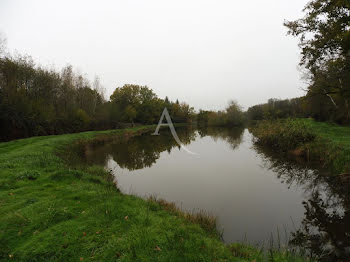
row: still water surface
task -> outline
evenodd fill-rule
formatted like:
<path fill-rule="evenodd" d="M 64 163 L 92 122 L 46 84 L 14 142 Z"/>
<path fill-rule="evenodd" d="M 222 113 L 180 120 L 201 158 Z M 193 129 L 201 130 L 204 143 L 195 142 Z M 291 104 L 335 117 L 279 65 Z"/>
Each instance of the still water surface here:
<path fill-rule="evenodd" d="M 195 155 L 190 154 L 180 148 L 167 130 L 160 130 L 160 136 L 152 136 L 148 134 L 133 138 L 126 142 L 100 146 L 86 153 L 86 160 L 90 163 L 103 165 L 112 171 L 122 192 L 146 197 L 152 195 L 175 203 L 184 210 L 205 210 L 218 217 L 218 228 L 223 231 L 223 240 L 228 243 L 247 239 L 251 242 L 269 242 L 272 233 L 276 239 L 278 231 L 282 240 L 291 239 L 293 233 L 299 230 L 294 242 L 305 240 L 314 236 L 306 228 L 312 228 L 315 235 L 319 236 L 317 245 L 329 245 L 329 238 L 322 239 L 324 234 L 319 233 L 320 224 L 327 229 L 322 229 L 333 235 L 335 248 L 342 250 L 349 244 L 349 238 L 341 232 L 349 228 L 349 216 L 344 217 L 344 207 L 348 206 L 348 199 L 338 187 L 325 180 L 321 170 L 314 169 L 304 162 L 279 156 L 272 152 L 254 145 L 254 138 L 248 129 L 209 128 L 205 129 L 178 128 L 177 131 L 180 139 L 190 151 L 198 153 Z M 328 214 L 332 209 L 339 214 L 338 222 L 334 226 Z M 338 243 L 338 238 L 342 243 Z"/>

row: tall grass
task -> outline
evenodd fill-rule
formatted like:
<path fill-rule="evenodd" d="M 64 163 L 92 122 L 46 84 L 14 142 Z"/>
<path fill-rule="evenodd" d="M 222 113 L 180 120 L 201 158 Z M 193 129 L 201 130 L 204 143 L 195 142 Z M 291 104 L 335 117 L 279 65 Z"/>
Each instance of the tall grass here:
<path fill-rule="evenodd" d="M 341 173 L 350 172 L 350 127 L 343 127 L 327 123 L 321 123 L 308 119 L 283 119 L 285 120 L 265 121 L 258 122 L 256 126 L 252 127 L 251 130 L 255 137 L 255 143 L 269 146 L 280 152 L 291 153 L 305 157 L 305 160 L 319 162 L 321 167 L 329 168 L 334 173 L 340 174 Z"/>
<path fill-rule="evenodd" d="M 175 203 L 167 201 L 163 199 L 157 198 L 156 196 L 152 195 L 147 199 L 150 204 L 154 208 L 153 204 L 157 204 L 158 205 L 172 214 L 182 217 L 191 222 L 199 225 L 205 230 L 211 234 L 216 236 L 220 235 L 217 229 L 217 218 L 213 215 L 209 213 L 204 210 L 195 211 L 191 212 L 185 211 L 178 207 L 177 207 Z"/>
<path fill-rule="evenodd" d="M 316 136 L 314 132 L 303 122 L 297 120 L 287 119 L 286 120 L 264 121 L 258 122 L 257 125 L 253 128 L 253 132 L 256 138 L 256 142 L 262 144 L 268 145 L 280 151 L 286 151 L 293 150 L 305 144 L 315 140 Z"/>

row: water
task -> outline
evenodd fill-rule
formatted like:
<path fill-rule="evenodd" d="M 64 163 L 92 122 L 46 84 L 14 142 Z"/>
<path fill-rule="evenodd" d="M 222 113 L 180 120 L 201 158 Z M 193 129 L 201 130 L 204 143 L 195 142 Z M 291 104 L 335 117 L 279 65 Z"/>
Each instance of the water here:
<path fill-rule="evenodd" d="M 323 175 L 321 171 L 297 159 L 290 159 L 263 148 L 255 146 L 253 142 L 254 136 L 246 129 L 209 128 L 197 130 L 189 128 L 178 128 L 177 131 L 180 139 L 190 151 L 197 153 L 197 155 L 190 154 L 180 148 L 167 130 L 160 130 L 160 136 L 152 136 L 148 133 L 123 143 L 103 145 L 86 152 L 86 161 L 91 164 L 100 164 L 111 170 L 121 191 L 128 194 L 134 194 L 144 197 L 153 195 L 175 203 L 184 210 L 205 210 L 218 217 L 218 228 L 223 231 L 223 240 L 228 243 L 246 239 L 253 243 L 269 242 L 272 233 L 274 239 L 280 238 L 282 242 L 292 239 L 295 244 L 305 245 L 310 243 L 341 252 L 345 253 L 350 242 L 348 233 L 350 225 L 349 199 L 347 192 Z M 327 216 L 334 211 L 339 217 L 335 223 L 332 216 Z M 319 236 L 317 244 L 313 242 L 315 235 Z M 325 236 L 325 232 L 332 236 L 331 240 Z M 292 236 L 293 232 L 298 234 Z"/>

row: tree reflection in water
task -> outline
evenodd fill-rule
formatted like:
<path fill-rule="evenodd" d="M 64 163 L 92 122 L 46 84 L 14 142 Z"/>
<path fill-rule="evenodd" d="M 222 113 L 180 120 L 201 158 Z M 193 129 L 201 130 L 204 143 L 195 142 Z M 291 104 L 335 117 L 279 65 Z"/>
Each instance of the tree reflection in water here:
<path fill-rule="evenodd" d="M 176 148 L 180 149 L 181 147 L 176 142 L 169 131 L 165 129 L 160 131 L 160 136 L 153 136 L 149 133 L 135 137 L 124 142 L 107 144 L 86 152 L 85 159 L 88 163 L 93 164 L 106 165 L 108 159 L 112 158 L 121 168 L 125 168 L 129 170 L 135 170 L 150 167 L 159 159 L 160 153 L 166 151 L 169 153 Z M 198 133 L 200 137 L 211 136 L 214 140 L 221 139 L 228 143 L 233 150 L 242 142 L 243 132 L 244 129 L 210 128 L 201 129 L 197 130 L 190 127 L 183 127 L 175 129 L 181 142 L 185 145 L 189 144 L 196 139 Z"/>
<path fill-rule="evenodd" d="M 160 131 L 160 136 L 154 136 L 149 133 L 144 134 L 140 136 L 134 137 L 124 142 L 107 144 L 93 149 L 85 154 L 85 162 L 92 164 L 106 165 L 108 159 L 112 158 L 121 168 L 125 168 L 129 170 L 135 170 L 150 167 L 159 159 L 160 153 L 166 151 L 169 153 L 175 148 L 182 148 L 176 142 L 169 131 L 164 129 Z M 180 141 L 185 145 L 190 143 L 195 140 L 196 134 L 195 130 L 190 127 L 184 127 L 176 129 Z"/>
<path fill-rule="evenodd" d="M 320 261 L 349 261 L 350 255 L 350 187 L 348 182 L 344 183 L 339 176 L 331 176 L 325 172 L 315 169 L 315 166 L 304 163 L 295 159 L 286 159 L 286 156 L 282 157 L 277 155 L 272 152 L 261 147 L 255 147 L 256 151 L 261 154 L 264 159 L 264 166 L 276 172 L 282 183 L 286 183 L 289 187 L 296 186 L 303 189 L 307 200 L 303 202 L 305 209 L 304 217 L 300 228 L 293 232 L 290 242 L 292 246 L 299 247 L 306 250 L 313 257 Z"/>
<path fill-rule="evenodd" d="M 216 142 L 219 139 L 226 141 L 230 146 L 232 150 L 236 149 L 242 142 L 244 130 L 244 128 L 235 128 L 215 127 L 202 127 L 197 130 L 201 138 L 202 137 L 208 136 L 212 137 Z"/>
<path fill-rule="evenodd" d="M 302 189 L 306 200 L 304 202 L 305 211 L 301 226 L 292 233 L 290 244 L 296 247 L 306 248 L 312 256 L 321 261 L 347 261 L 350 257 L 350 188 L 349 183 L 343 183 L 339 177 L 326 175 L 325 171 L 319 170 L 312 165 L 305 162 L 301 159 L 289 158 L 260 147 L 253 148 L 264 160 L 264 167 L 276 173 L 280 181 L 291 187 L 296 187 Z M 173 138 L 168 130 L 163 129 L 160 136 L 152 136 L 148 134 L 133 138 L 123 143 L 109 144 L 96 148 L 86 155 L 86 160 L 91 163 L 105 165 L 110 157 L 122 168 L 134 170 L 152 166 L 164 151 L 170 152 L 175 149 L 180 147 Z M 198 135 L 202 137 L 209 136 L 216 141 L 220 139 L 226 141 L 234 151 L 243 140 L 243 129 L 213 128 L 208 127 L 196 130 L 191 128 L 176 128 L 178 135 L 183 144 L 188 144 L 195 140 Z"/>

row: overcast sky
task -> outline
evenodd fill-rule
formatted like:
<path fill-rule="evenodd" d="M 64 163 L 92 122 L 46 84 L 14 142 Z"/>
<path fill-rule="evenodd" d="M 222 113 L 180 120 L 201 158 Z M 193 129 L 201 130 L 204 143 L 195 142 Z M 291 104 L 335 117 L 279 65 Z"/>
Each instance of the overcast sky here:
<path fill-rule="evenodd" d="M 32 1 L 0 0 L 0 30 L 6 37 L 9 51 L 30 54 L 38 64 L 59 69 L 69 63 L 92 80 L 97 74 L 106 89 L 107 98 L 114 89 L 128 83 L 147 85 L 163 98 L 167 95 L 172 100 L 186 101 L 197 109 L 224 109 L 229 99 L 235 99 L 246 108 L 252 105 L 265 102 L 269 98 L 291 98 L 305 94 L 301 89 L 304 85 L 298 67 L 300 55 L 296 39 L 286 35 L 287 30 L 283 26 L 283 21 L 300 18 L 307 0 L 252 0 L 248 1 L 222 0 L 168 0 L 71 1 Z"/>

